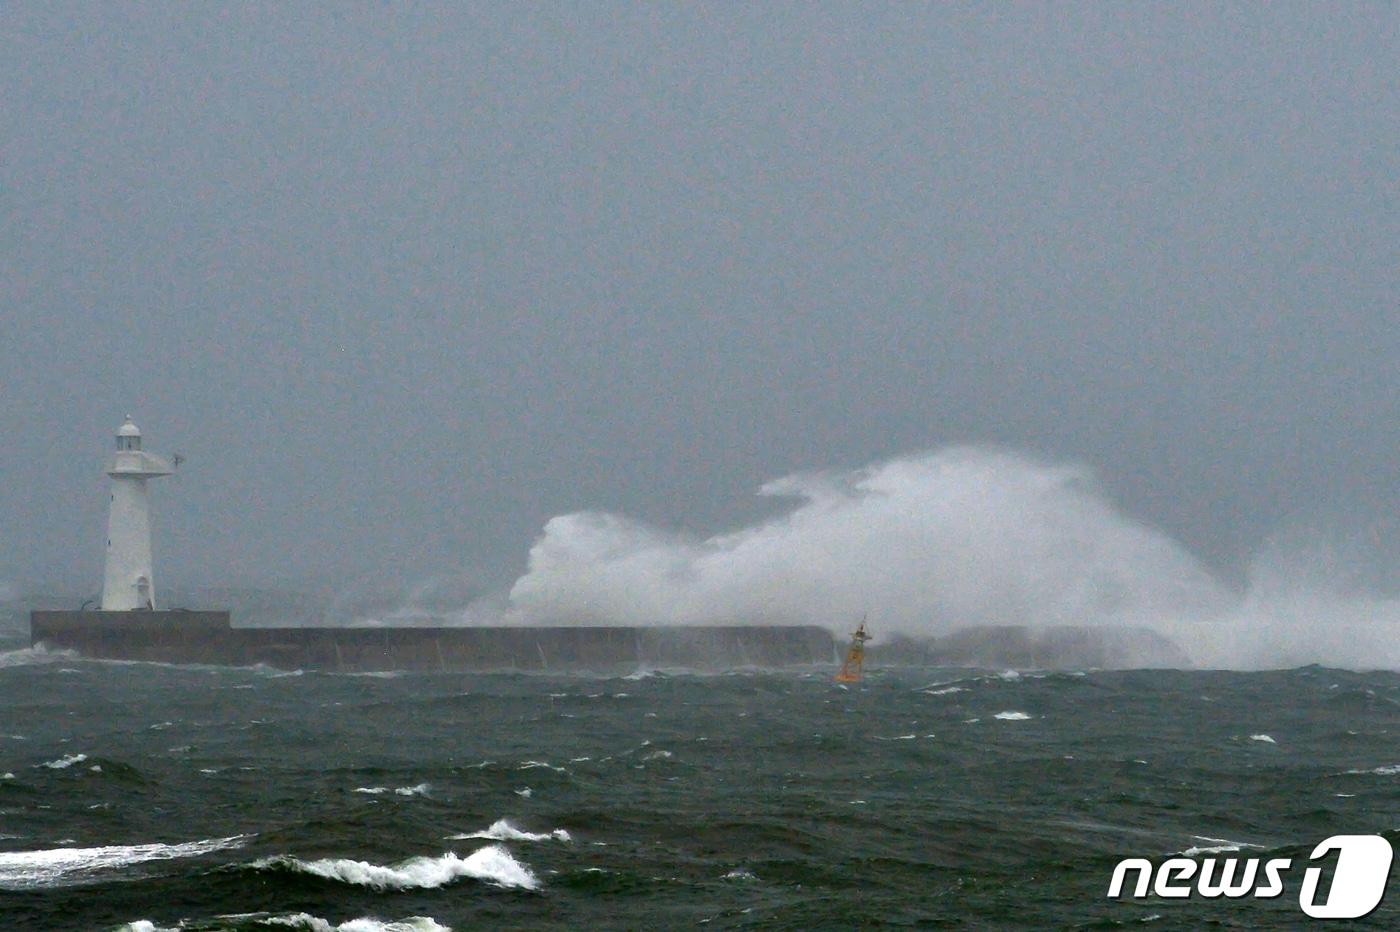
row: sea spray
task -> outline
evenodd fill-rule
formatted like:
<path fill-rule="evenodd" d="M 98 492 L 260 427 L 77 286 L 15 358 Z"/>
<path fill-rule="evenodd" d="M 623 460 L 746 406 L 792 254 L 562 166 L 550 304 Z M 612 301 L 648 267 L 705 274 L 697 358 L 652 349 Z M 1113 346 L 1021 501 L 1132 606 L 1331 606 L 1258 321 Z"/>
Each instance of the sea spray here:
<path fill-rule="evenodd" d="M 955 447 L 842 472 L 796 474 L 763 485 L 759 494 L 795 500 L 788 513 L 736 532 L 708 537 L 672 533 L 611 513 L 579 512 L 552 518 L 530 551 L 528 570 L 514 583 L 502 622 L 623 624 L 826 623 L 835 627 L 868 613 L 883 635 L 937 636 L 970 626 L 1147 628 L 1167 636 L 1201 666 L 1255 668 L 1321 663 L 1358 668 L 1400 668 L 1400 602 L 1393 592 L 1335 586 L 1340 568 L 1307 555 L 1281 563 L 1277 549 L 1260 554 L 1245 591 L 1222 583 L 1171 538 L 1120 513 L 1084 466 L 1047 462 L 1000 449 Z"/>

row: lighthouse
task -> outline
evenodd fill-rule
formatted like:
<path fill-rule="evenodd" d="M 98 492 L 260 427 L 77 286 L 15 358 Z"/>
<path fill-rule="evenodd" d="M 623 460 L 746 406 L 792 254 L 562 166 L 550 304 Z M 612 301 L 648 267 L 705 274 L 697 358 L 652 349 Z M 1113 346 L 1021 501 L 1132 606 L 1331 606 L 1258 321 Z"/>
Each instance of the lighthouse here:
<path fill-rule="evenodd" d="M 112 479 L 104 577 L 101 605 L 103 611 L 155 610 L 155 595 L 152 568 L 151 524 L 149 511 L 148 480 L 172 474 L 175 468 L 169 461 L 142 450 L 141 433 L 128 415 L 116 434 L 116 451 L 108 462 L 106 474 Z"/>

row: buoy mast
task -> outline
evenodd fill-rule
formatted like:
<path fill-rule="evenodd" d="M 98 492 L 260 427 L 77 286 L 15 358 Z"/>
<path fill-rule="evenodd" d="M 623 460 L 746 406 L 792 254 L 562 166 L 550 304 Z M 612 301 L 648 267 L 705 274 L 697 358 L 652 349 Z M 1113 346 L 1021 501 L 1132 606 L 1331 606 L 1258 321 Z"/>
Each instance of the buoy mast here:
<path fill-rule="evenodd" d="M 847 683 L 855 683 L 861 681 L 863 671 L 864 649 L 865 642 L 872 639 L 866 631 L 866 619 L 863 617 L 856 631 L 852 633 L 852 639 L 840 671 L 835 678 L 836 682 Z"/>

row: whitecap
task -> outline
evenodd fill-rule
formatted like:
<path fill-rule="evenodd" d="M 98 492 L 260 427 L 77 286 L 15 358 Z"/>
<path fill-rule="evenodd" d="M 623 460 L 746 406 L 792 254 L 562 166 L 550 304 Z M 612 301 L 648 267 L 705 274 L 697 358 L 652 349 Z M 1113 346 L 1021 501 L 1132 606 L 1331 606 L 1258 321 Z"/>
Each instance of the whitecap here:
<path fill-rule="evenodd" d="M 337 925 L 306 913 L 275 915 L 255 915 L 248 918 L 256 918 L 264 925 L 285 926 L 296 929 L 304 929 L 308 932 L 452 932 L 450 927 L 440 924 L 430 917 L 414 916 L 399 920 L 384 920 L 368 917 L 350 920 Z"/>
<path fill-rule="evenodd" d="M 421 783 L 417 785 L 393 788 L 385 786 L 361 787 L 355 788 L 353 792 L 368 795 L 381 795 L 391 793 L 404 797 L 425 796 L 431 789 L 431 785 L 427 783 Z"/>
<path fill-rule="evenodd" d="M 921 691 L 925 694 L 933 696 L 948 695 L 966 691 L 965 688 L 957 686 L 948 686 L 940 689 L 926 689 Z"/>
<path fill-rule="evenodd" d="M 430 917 L 413 916 L 398 920 L 386 920 L 370 917 L 363 917 L 336 924 L 304 912 L 279 914 L 265 913 L 228 914 L 216 917 L 220 921 L 237 923 L 241 928 L 244 923 L 255 923 L 259 926 L 272 926 L 303 930 L 307 932 L 452 932 L 450 927 L 440 924 Z M 119 927 L 115 932 L 179 932 L 187 928 L 207 928 L 207 922 L 183 921 L 172 927 L 157 926 L 149 920 L 136 920 Z"/>
<path fill-rule="evenodd" d="M 377 890 L 434 889 L 462 878 L 472 878 L 500 886 L 533 890 L 540 885 L 530 868 L 512 857 L 504 847 L 493 845 L 479 849 L 463 859 L 451 851 L 438 857 L 418 856 L 388 866 L 348 859 L 323 859 L 308 861 L 286 856 L 263 859 L 252 863 L 255 869 L 284 869 Z"/>
<path fill-rule="evenodd" d="M 891 741 L 914 740 L 918 736 L 914 734 L 903 735 L 890 737 L 878 736 L 873 736 L 874 740 L 887 741 Z"/>
<path fill-rule="evenodd" d="M 1400 763 L 1395 765 L 1381 766 L 1369 769 L 1357 769 L 1344 771 L 1346 774 L 1369 775 L 1380 775 L 1389 776 L 1400 775 Z"/>
<path fill-rule="evenodd" d="M 658 750 L 645 755 L 640 759 L 645 760 L 668 759 L 673 757 L 672 752 L 665 750 Z"/>
<path fill-rule="evenodd" d="M 0 852 L 0 889 L 20 890 L 74 884 L 86 881 L 91 873 L 151 861 L 191 857 L 243 846 L 248 836 L 233 836 L 227 838 L 204 840 L 174 844 L 157 843 L 127 846 L 118 845 L 90 848 L 60 848 L 32 851 Z"/>
<path fill-rule="evenodd" d="M 1277 743 L 1274 738 L 1267 734 L 1253 734 L 1250 736 L 1250 740 L 1273 744 Z"/>
<path fill-rule="evenodd" d="M 994 718 L 1007 721 L 1022 721 L 1031 719 L 1030 715 L 1026 713 L 1017 711 L 1004 711 L 995 714 Z"/>
<path fill-rule="evenodd" d="M 485 830 L 448 836 L 449 840 L 482 839 L 500 841 L 542 841 L 553 840 L 569 842 L 573 839 L 568 831 L 562 828 L 543 833 L 528 832 L 517 828 L 505 819 L 499 819 Z"/>
<path fill-rule="evenodd" d="M 55 760 L 43 763 L 35 766 L 51 769 L 65 769 L 88 759 L 86 754 L 82 753 L 76 753 L 78 754 L 68 755 Z"/>
<path fill-rule="evenodd" d="M 1228 839 L 1192 835 L 1197 841 L 1211 842 L 1211 845 L 1190 847 L 1179 853 L 1184 857 L 1194 857 L 1203 854 L 1212 854 L 1237 852 L 1245 848 L 1263 849 L 1263 846 L 1244 842 L 1232 841 Z"/>
<path fill-rule="evenodd" d="M 79 656 L 76 651 L 64 649 L 58 650 L 52 650 L 41 644 L 32 647 L 3 652 L 0 652 L 0 668 L 4 668 L 76 660 Z"/>
<path fill-rule="evenodd" d="M 750 882 L 757 882 L 759 879 L 755 874 L 748 870 L 743 868 L 736 868 L 723 875 L 722 879 L 726 880 Z"/>
<path fill-rule="evenodd" d="M 529 799 L 532 795 L 532 791 L 530 787 L 525 787 L 514 791 L 518 795 Z"/>
<path fill-rule="evenodd" d="M 516 769 L 525 770 L 541 768 L 546 768 L 559 773 L 567 772 L 565 767 L 560 766 L 556 766 L 543 761 L 527 760 Z"/>
<path fill-rule="evenodd" d="M 15 779 L 15 774 L 12 772 L 6 772 L 0 775 L 0 780 L 11 780 Z"/>

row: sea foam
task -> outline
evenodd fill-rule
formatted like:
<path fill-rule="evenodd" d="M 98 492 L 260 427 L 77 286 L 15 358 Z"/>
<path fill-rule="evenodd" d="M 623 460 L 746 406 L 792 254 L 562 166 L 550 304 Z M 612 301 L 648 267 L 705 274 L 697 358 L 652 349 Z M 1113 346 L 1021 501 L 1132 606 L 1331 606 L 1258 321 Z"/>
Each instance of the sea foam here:
<path fill-rule="evenodd" d="M 418 856 L 388 866 L 347 859 L 304 860 L 288 856 L 282 856 L 255 861 L 251 866 L 260 870 L 286 870 L 378 890 L 433 889 L 466 877 L 501 886 L 534 890 L 539 888 L 539 881 L 529 867 L 516 860 L 500 845 L 483 847 L 463 859 L 451 851 L 437 857 Z"/>
<path fill-rule="evenodd" d="M 63 649 L 59 650 L 52 650 L 41 644 L 36 646 L 9 651 L 0 652 L 0 668 L 4 668 L 75 660 L 80 659 L 76 651 Z"/>
<path fill-rule="evenodd" d="M 1400 775 L 1400 763 L 1395 765 L 1381 766 L 1369 769 L 1356 769 L 1344 771 L 1346 774 L 1361 775 L 1376 775 L 1391 776 Z"/>
<path fill-rule="evenodd" d="M 452 932 L 451 927 L 440 924 L 430 917 L 414 916 L 398 920 L 386 920 L 370 917 L 364 917 L 337 924 L 304 912 L 282 914 L 262 913 L 230 914 L 216 917 L 222 929 L 223 923 L 232 922 L 240 929 L 246 924 L 255 924 L 259 928 L 271 926 L 313 932 Z M 117 928 L 116 932 L 180 932 L 184 930 L 204 929 L 210 927 L 207 921 L 183 920 L 173 926 L 159 926 L 149 920 L 134 920 Z"/>
<path fill-rule="evenodd" d="M 1215 844 L 1203 846 L 1192 846 L 1179 853 L 1184 857 L 1194 857 L 1204 854 L 1213 854 L 1237 852 L 1245 848 L 1262 849 L 1263 846 L 1249 843 L 1232 841 L 1228 839 L 1216 838 L 1205 836 L 1193 836 L 1197 841 L 1211 842 Z"/>
<path fill-rule="evenodd" d="M 65 769 L 88 759 L 87 755 L 83 753 L 68 755 L 55 760 L 46 762 L 35 766 L 51 769 Z"/>
<path fill-rule="evenodd" d="M 126 846 L 109 846 L 90 848 L 60 848 L 30 851 L 0 852 L 0 889 L 20 890 L 68 885 L 87 882 L 93 873 L 151 861 L 195 857 L 226 849 L 241 847 L 249 836 L 232 837 L 171 844 L 160 843 Z"/>
<path fill-rule="evenodd" d="M 384 786 L 364 787 L 358 787 L 354 789 L 355 793 L 370 795 L 381 795 L 391 793 L 405 797 L 424 796 L 431 790 L 431 785 L 427 783 L 421 783 L 413 786 L 392 788 Z"/>
<path fill-rule="evenodd" d="M 485 830 L 448 836 L 449 840 L 480 839 L 502 841 L 541 841 L 554 840 L 568 842 L 573 839 L 567 830 L 560 828 L 550 832 L 540 833 L 528 832 L 517 828 L 505 819 L 499 819 Z"/>

